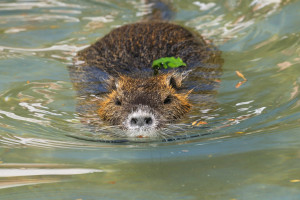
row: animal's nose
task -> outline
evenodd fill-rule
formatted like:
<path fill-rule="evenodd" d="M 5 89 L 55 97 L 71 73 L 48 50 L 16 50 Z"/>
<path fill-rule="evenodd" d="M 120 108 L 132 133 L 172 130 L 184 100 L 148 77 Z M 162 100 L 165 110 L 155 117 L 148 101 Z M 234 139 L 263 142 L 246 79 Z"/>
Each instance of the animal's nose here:
<path fill-rule="evenodd" d="M 137 117 L 132 117 L 130 121 L 130 125 L 133 126 L 141 127 L 146 126 L 151 126 L 153 124 L 153 120 L 151 116 L 135 116 Z"/>

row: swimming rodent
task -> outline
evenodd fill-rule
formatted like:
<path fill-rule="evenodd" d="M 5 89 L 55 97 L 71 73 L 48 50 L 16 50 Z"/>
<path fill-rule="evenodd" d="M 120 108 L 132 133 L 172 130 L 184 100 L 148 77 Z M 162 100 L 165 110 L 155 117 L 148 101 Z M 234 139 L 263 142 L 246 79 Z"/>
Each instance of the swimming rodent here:
<path fill-rule="evenodd" d="M 78 97 L 83 96 L 77 106 L 78 111 L 83 114 L 82 121 L 87 124 L 99 124 L 98 120 L 107 124 L 120 127 L 126 136 L 132 137 L 139 136 L 154 137 L 159 129 L 184 117 L 192 108 L 189 98 L 190 93 L 209 93 L 213 90 L 216 77 L 220 76 L 222 60 L 219 51 L 212 45 L 204 40 L 202 36 L 183 27 L 169 22 L 168 7 L 160 1 L 153 1 L 153 12 L 147 20 L 122 26 L 113 30 L 90 46 L 78 52 L 77 57 L 82 63 L 69 68 L 71 79 L 78 92 Z M 154 75 L 152 67 L 153 61 L 164 57 L 170 57 L 181 58 L 186 65 L 175 69 L 160 70 L 158 75 Z"/>

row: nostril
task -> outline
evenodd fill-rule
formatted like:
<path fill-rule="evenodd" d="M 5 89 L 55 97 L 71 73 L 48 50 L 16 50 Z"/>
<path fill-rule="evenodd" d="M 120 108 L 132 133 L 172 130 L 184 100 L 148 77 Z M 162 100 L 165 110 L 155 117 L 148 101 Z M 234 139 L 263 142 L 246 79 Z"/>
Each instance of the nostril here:
<path fill-rule="evenodd" d="M 147 115 L 141 115 L 129 116 L 128 127 L 130 129 L 147 129 L 152 128 L 155 124 L 155 118 L 147 113 Z"/>
<path fill-rule="evenodd" d="M 151 117 L 147 117 L 145 118 L 144 119 L 144 120 L 147 125 L 151 125 L 153 121 Z"/>
<path fill-rule="evenodd" d="M 130 122 L 132 125 L 136 125 L 138 121 L 138 119 L 136 118 L 132 118 Z"/>

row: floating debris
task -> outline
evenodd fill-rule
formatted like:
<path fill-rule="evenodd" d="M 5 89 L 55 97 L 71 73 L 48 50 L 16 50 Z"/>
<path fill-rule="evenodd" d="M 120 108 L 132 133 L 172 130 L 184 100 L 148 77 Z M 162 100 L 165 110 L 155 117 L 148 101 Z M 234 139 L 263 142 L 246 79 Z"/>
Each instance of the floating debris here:
<path fill-rule="evenodd" d="M 296 183 L 300 182 L 300 179 L 293 179 L 295 180 L 290 180 L 291 183 Z"/>
<path fill-rule="evenodd" d="M 241 72 L 237 71 L 236 72 L 237 76 L 241 77 L 243 80 L 243 81 L 238 82 L 235 87 L 236 88 L 238 88 L 247 81 L 247 80 L 243 74 Z"/>
<path fill-rule="evenodd" d="M 203 121 L 197 121 L 197 120 L 193 122 L 192 125 L 192 126 L 196 126 L 208 124 L 207 122 Z"/>
<path fill-rule="evenodd" d="M 241 77 L 244 81 L 248 81 L 247 80 L 241 72 L 237 71 L 236 72 L 237 76 Z"/>

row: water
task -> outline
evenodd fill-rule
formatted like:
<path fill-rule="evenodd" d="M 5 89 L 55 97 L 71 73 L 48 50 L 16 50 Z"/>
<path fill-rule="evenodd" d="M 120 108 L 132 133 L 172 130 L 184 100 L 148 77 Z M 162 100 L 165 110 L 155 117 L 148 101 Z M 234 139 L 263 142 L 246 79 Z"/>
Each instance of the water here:
<path fill-rule="evenodd" d="M 66 66 L 72 64 L 72 59 L 76 52 L 120 25 L 137 21 L 147 12 L 147 7 L 138 1 L 102 1 L 64 0 L 31 1 L 23 0 L 15 1 L 1 0 L 0 5 L 0 167 L 0 192 L 1 200 L 20 199 L 25 200 L 80 199 L 84 200 L 113 199 L 215 199 L 248 199 L 285 199 L 292 200 L 300 199 L 300 141 L 299 137 L 300 125 L 300 101 L 299 97 L 300 51 L 299 45 L 300 21 L 300 0 L 244 1 L 233 0 L 221 1 L 173 1 L 173 5 L 177 12 L 175 22 L 195 29 L 207 38 L 211 39 L 223 52 L 224 63 L 223 73 L 216 97 L 217 107 L 213 112 L 203 110 L 193 112 L 187 122 L 190 128 L 193 121 L 197 120 L 203 123 L 184 132 L 193 131 L 203 136 L 170 142 L 155 141 L 138 143 L 132 142 L 117 144 L 95 142 L 76 139 L 69 135 L 84 135 L 89 137 L 93 134 L 82 128 L 75 110 L 75 93 L 70 82 Z M 235 71 L 240 71 L 247 80 L 236 89 L 236 85 L 243 80 Z"/>

